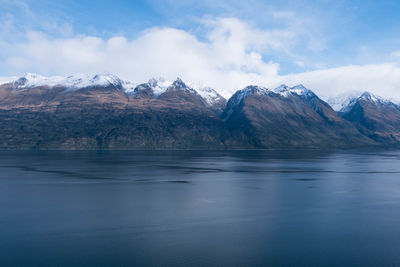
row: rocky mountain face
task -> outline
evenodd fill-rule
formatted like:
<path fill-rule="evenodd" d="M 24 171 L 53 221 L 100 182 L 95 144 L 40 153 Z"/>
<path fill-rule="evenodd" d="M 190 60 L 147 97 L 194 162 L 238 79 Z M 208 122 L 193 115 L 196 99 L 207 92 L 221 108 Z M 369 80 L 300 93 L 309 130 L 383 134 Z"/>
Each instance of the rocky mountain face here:
<path fill-rule="evenodd" d="M 398 144 L 400 141 L 400 107 L 392 102 L 373 95 L 365 91 L 361 96 L 352 99 L 347 106 L 340 110 L 341 116 L 350 122 L 362 133 L 372 139 L 380 143 L 388 145 L 393 144 Z"/>
<path fill-rule="evenodd" d="M 67 77 L 45 77 L 34 74 L 28 74 L 14 81 L 0 86 L 0 148 L 35 149 L 237 149 L 282 148 L 347 148 L 393 144 L 400 144 L 400 108 L 396 105 L 366 94 L 352 100 L 339 113 L 310 90 L 301 85 L 293 87 L 283 85 L 275 89 L 269 89 L 257 86 L 250 86 L 238 91 L 227 101 L 213 89 L 208 87 L 198 87 L 194 89 L 186 84 L 179 78 L 172 82 L 161 79 L 152 79 L 145 83 L 139 84 L 124 81 L 113 75 L 75 75 Z"/>

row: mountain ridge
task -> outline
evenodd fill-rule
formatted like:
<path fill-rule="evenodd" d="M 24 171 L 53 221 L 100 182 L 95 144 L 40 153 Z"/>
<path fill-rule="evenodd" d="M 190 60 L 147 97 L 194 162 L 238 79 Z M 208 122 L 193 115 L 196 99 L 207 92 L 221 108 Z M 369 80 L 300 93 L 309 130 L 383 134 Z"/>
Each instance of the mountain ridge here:
<path fill-rule="evenodd" d="M 400 108 L 394 103 L 366 92 L 358 97 L 352 99 L 338 112 L 313 92 L 301 84 L 291 87 L 283 85 L 273 88 L 251 85 L 237 91 L 227 100 L 212 88 L 203 86 L 196 89 L 179 78 L 172 82 L 161 78 L 153 78 L 144 83 L 138 84 L 121 80 L 117 76 L 110 74 L 58 76 L 46 77 L 35 74 L 28 74 L 11 82 L 0 85 L 0 126 L 3 130 L 0 134 L 0 148 L 69 149 L 258 149 L 281 148 L 349 148 L 400 145 Z"/>

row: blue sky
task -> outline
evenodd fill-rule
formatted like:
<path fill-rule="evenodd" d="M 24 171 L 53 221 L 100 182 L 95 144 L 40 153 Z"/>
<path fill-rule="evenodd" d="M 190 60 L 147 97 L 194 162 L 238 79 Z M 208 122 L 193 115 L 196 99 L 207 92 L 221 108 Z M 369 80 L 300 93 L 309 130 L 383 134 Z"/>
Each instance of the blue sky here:
<path fill-rule="evenodd" d="M 389 80 L 379 92 L 398 96 L 398 65 L 400 58 L 400 1 L 330 1 L 326 0 L 294 1 L 216 1 L 168 0 L 128 1 L 116 0 L 110 1 L 0 0 L 0 76 L 17 76 L 27 72 L 38 72 L 45 75 L 66 75 L 72 72 L 112 72 L 126 79 L 141 80 L 153 75 L 166 76 L 171 79 L 177 75 L 195 82 L 200 81 L 221 89 L 226 95 L 248 83 L 257 83 L 272 86 L 281 82 L 295 83 L 300 82 L 316 87 L 327 87 L 325 93 L 331 90 L 338 92 L 353 90 L 377 90 L 381 79 L 385 78 Z M 355 77 L 371 76 L 376 75 L 373 81 L 357 82 Z M 334 80 L 342 80 L 344 82 L 331 85 Z M 326 78 L 324 84 L 321 74 Z M 227 86 L 226 80 L 232 80 Z M 160 47 L 164 54 L 159 54 Z M 132 71 L 127 71 L 132 64 Z"/>

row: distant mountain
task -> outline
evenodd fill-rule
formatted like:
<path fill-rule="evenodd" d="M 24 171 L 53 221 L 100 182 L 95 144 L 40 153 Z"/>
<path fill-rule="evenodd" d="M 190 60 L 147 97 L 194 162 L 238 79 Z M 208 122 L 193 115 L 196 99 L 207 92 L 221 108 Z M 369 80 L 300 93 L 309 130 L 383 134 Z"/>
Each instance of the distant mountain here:
<path fill-rule="evenodd" d="M 70 90 L 75 90 L 83 88 L 94 87 L 102 87 L 113 86 L 121 88 L 129 87 L 129 83 L 121 81 L 117 76 L 110 74 L 99 74 L 92 76 L 83 74 L 79 74 L 73 75 L 66 77 L 57 76 L 49 77 L 45 77 L 37 74 L 29 73 L 24 76 L 11 83 L 15 89 L 24 90 L 31 88 L 40 87 L 59 87 L 66 88 Z"/>
<path fill-rule="evenodd" d="M 153 78 L 144 83 L 136 83 L 123 80 L 112 74 L 88 75 L 78 74 L 66 77 L 55 76 L 46 77 L 35 74 L 28 74 L 22 77 L 9 80 L 0 87 L 0 148 L 69 149 L 247 149 L 280 148 L 349 148 L 371 146 L 400 145 L 400 108 L 395 104 L 367 93 L 351 98 L 336 99 L 337 109 L 340 105 L 340 112 L 336 112 L 328 103 L 323 101 L 312 91 L 301 85 L 290 87 L 283 85 L 273 89 L 257 86 L 248 86 L 238 91 L 227 101 L 215 90 L 209 87 L 196 85 L 191 86 L 178 78 L 174 81 L 168 81 L 162 78 Z"/>
<path fill-rule="evenodd" d="M 356 127 L 365 135 L 381 143 L 388 144 L 397 144 L 400 140 L 400 107 L 391 101 L 374 95 L 368 92 L 365 92 L 358 97 L 352 99 L 347 106 L 343 107 L 340 112 L 341 116 L 352 123 Z"/>
<path fill-rule="evenodd" d="M 26 105 L 30 98 L 36 98 L 35 95 L 39 95 L 43 98 L 48 100 L 45 96 L 52 95 L 56 95 L 60 92 L 68 93 L 85 89 L 102 88 L 106 88 L 118 90 L 127 95 L 136 98 L 158 98 L 171 87 L 176 87 L 178 81 L 184 84 L 183 89 L 199 95 L 204 100 L 202 100 L 213 112 L 220 113 L 225 106 L 226 100 L 212 88 L 208 87 L 202 87 L 194 89 L 183 83 L 179 78 L 174 82 L 166 80 L 162 78 L 152 78 L 146 83 L 140 84 L 136 84 L 132 82 L 122 80 L 116 76 L 111 74 L 99 74 L 92 76 L 84 74 L 77 74 L 66 77 L 57 76 L 49 77 L 45 77 L 37 74 L 29 73 L 24 76 L 1 86 L 2 89 L 10 92 L 19 93 L 18 97 L 15 93 L 12 97 L 16 97 L 15 101 L 11 101 L 8 97 L 3 105 L 10 106 L 22 98 L 26 98 L 22 105 Z"/>
<path fill-rule="evenodd" d="M 282 85 L 275 89 L 269 89 L 257 86 L 249 86 L 236 92 L 229 100 L 226 108 L 220 117 L 225 120 L 236 139 L 249 142 L 252 146 L 263 148 L 300 147 L 347 147 L 365 145 L 373 145 L 372 141 L 359 133 L 359 131 L 348 122 L 343 119 L 326 103 L 320 99 L 310 90 L 301 85 L 289 88 L 287 85 Z"/>
<path fill-rule="evenodd" d="M 182 80 L 178 79 L 167 86 L 160 85 L 152 80 L 145 84 L 141 84 L 127 90 L 125 83 L 113 76 L 106 76 L 96 75 L 90 78 L 47 79 L 43 80 L 37 76 L 30 75 L 11 83 L 0 85 L 0 129 L 0 148 L 51 148 L 74 149 L 114 149 L 143 148 L 150 149 L 171 148 L 224 149 L 230 144 L 229 133 L 225 124 L 212 110 L 205 99 L 193 89 L 187 86 Z"/>
<path fill-rule="evenodd" d="M 15 109 L 20 108 L 25 109 L 38 110 L 53 109 L 57 107 L 70 106 L 76 106 L 84 104 L 88 105 L 101 103 L 110 105 L 127 103 L 128 99 L 125 93 L 123 86 L 122 81 L 115 76 L 109 75 L 96 75 L 92 77 L 81 75 L 70 76 L 65 78 L 59 77 L 45 77 L 35 74 L 28 74 L 13 82 L 6 84 L 0 86 L 0 109 Z"/>
<path fill-rule="evenodd" d="M 155 98 L 160 97 L 163 93 L 167 92 L 171 86 L 174 88 L 180 88 L 187 91 L 200 96 L 202 100 L 214 113 L 218 115 L 222 112 L 225 107 L 226 103 L 226 99 L 220 95 L 220 94 L 210 87 L 199 87 L 195 89 L 185 84 L 184 86 L 177 84 L 179 81 L 183 83 L 181 79 L 178 78 L 175 82 L 166 81 L 165 79 L 161 78 L 156 79 L 152 77 L 148 82 L 143 84 L 139 84 L 133 91 L 129 93 L 136 98 Z"/>

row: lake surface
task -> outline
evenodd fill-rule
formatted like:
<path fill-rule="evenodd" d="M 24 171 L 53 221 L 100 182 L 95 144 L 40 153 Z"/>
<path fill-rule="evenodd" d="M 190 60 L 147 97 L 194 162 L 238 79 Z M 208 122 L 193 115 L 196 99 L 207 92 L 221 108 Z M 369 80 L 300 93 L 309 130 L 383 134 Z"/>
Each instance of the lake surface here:
<path fill-rule="evenodd" d="M 358 152 L 282 151 L 244 151 L 228 152 L 177 151 L 157 152 L 123 151 L 114 152 L 63 152 L 1 151 L 0 156 L 0 266 L 258 266 L 400 266 L 400 151 Z"/>

